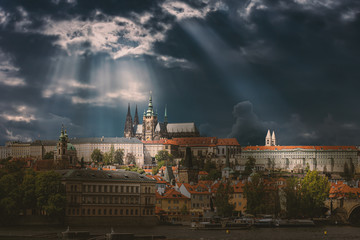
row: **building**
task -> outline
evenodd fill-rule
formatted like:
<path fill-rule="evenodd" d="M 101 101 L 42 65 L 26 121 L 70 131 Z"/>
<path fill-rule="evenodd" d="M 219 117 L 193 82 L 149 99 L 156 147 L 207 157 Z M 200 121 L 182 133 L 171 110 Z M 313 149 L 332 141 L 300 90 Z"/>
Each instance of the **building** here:
<path fill-rule="evenodd" d="M 163 212 L 163 216 L 165 221 L 180 221 L 187 217 L 190 211 L 191 205 L 191 199 L 182 194 L 178 191 L 172 188 L 167 188 L 165 192 L 163 193 L 156 192 L 156 207 L 162 210 Z"/>
<path fill-rule="evenodd" d="M 103 171 L 84 169 L 78 169 L 76 170 L 61 170 L 57 171 L 62 175 L 62 182 L 65 186 L 67 200 L 66 213 L 66 223 L 73 225 L 105 225 L 111 224 L 111 226 L 122 225 L 132 225 L 143 224 L 152 225 L 156 224 L 155 209 L 155 181 L 135 172 L 120 170 L 122 171 Z"/>
<path fill-rule="evenodd" d="M 182 183 L 187 183 L 196 184 L 198 181 L 198 176 L 199 170 L 195 167 L 193 166 L 192 159 L 192 155 L 190 147 L 187 147 L 186 149 L 186 153 L 184 161 L 184 165 L 179 167 L 178 170 L 178 174 L 179 182 Z"/>
<path fill-rule="evenodd" d="M 264 169 L 279 169 L 291 172 L 301 172 L 308 168 L 314 170 L 331 173 L 343 173 L 345 162 L 349 166 L 353 164 L 356 170 L 358 167 L 358 149 L 354 146 L 283 146 L 273 145 L 271 146 L 250 146 L 242 148 L 241 153 L 240 165 L 244 165 L 249 157 L 252 157 L 256 159 L 256 165 L 258 166 L 262 165 Z M 269 129 L 266 138 L 266 144 L 270 134 Z M 272 136 L 275 136 L 274 131 Z M 276 145 L 276 140 L 274 142 Z"/>
<path fill-rule="evenodd" d="M 165 138 L 169 139 L 177 137 L 195 137 L 200 135 L 198 130 L 193 122 L 187 123 L 168 123 L 167 109 L 165 106 L 164 122 L 159 122 L 158 116 L 157 112 L 154 112 L 151 92 L 150 94 L 148 108 L 143 115 L 143 122 L 139 124 L 138 112 L 136 107 L 134 120 L 133 122 L 130 109 L 130 105 L 128 106 L 128 110 L 125 123 L 124 132 L 124 137 L 128 138 L 135 137 L 141 140 L 148 141 L 159 140 Z"/>
<path fill-rule="evenodd" d="M 0 159 L 5 159 L 11 156 L 11 148 L 8 146 L 0 146 Z"/>
<path fill-rule="evenodd" d="M 76 150 L 74 146 L 70 143 L 69 144 L 69 139 L 66 130 L 64 130 L 64 127 L 62 127 L 58 142 L 55 148 L 54 153 L 54 167 L 58 169 L 66 169 L 70 167 L 75 167 L 77 163 L 77 159 Z"/>
<path fill-rule="evenodd" d="M 201 183 L 193 185 L 188 183 L 180 183 L 179 186 L 180 184 L 179 190 L 182 194 L 191 199 L 191 207 L 190 212 L 192 216 L 203 216 L 204 213 L 210 211 L 211 193 L 210 189 L 204 184 Z"/>
<path fill-rule="evenodd" d="M 92 162 L 91 155 L 95 149 L 99 149 L 102 153 L 109 152 L 113 146 L 115 151 L 121 148 L 124 152 L 124 158 L 129 154 L 133 154 L 135 158 L 136 164 L 140 167 L 144 165 L 144 145 L 139 139 L 135 138 L 129 138 L 121 137 L 123 138 L 111 137 L 102 137 L 100 138 L 75 138 L 69 140 L 77 150 L 77 158 L 80 159 L 84 158 L 84 162 Z"/>
<path fill-rule="evenodd" d="M 232 196 L 229 201 L 229 202 L 235 206 L 234 211 L 238 212 L 240 215 L 245 213 L 247 201 L 244 195 L 244 188 L 245 184 L 241 181 L 235 181 L 231 186 L 233 187 L 233 191 Z"/>

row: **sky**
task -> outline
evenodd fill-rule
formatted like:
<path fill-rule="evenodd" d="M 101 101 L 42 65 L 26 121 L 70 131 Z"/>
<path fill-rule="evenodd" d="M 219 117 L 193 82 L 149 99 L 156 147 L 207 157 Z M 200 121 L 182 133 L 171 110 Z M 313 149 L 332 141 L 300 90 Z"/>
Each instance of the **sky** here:
<path fill-rule="evenodd" d="M 129 102 L 133 113 L 137 105 L 141 117 L 152 91 L 154 106 L 162 122 L 166 104 L 169 122 L 195 122 L 202 136 L 236 137 L 241 145 L 263 145 L 267 129 L 275 130 L 278 145 L 360 145 L 360 58 L 360 2 L 355 0 L 191 0 L 187 1 L 167 0 L 129 0 L 125 1 L 105 0 L 39 0 L 35 1 L 1 0 L 0 5 L 0 144 L 10 141 L 31 141 L 39 139 L 57 139 L 63 123 L 70 137 L 122 137 Z"/>

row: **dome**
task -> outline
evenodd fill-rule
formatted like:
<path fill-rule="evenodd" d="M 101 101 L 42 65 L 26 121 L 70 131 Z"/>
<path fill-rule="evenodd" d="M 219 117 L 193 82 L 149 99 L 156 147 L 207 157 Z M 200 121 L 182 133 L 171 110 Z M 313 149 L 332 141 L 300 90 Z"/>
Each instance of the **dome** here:
<path fill-rule="evenodd" d="M 68 143 L 67 146 L 67 150 L 71 150 L 75 151 L 77 149 L 70 143 Z"/>

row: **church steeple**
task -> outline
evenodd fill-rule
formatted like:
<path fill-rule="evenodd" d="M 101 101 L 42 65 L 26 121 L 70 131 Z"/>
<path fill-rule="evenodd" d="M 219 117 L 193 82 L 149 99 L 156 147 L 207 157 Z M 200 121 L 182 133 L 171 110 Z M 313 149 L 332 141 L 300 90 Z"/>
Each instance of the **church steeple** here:
<path fill-rule="evenodd" d="M 167 110 L 167 104 L 165 107 L 164 121 L 165 125 L 166 124 L 168 123 Z"/>
<path fill-rule="evenodd" d="M 271 135 L 270 130 L 268 130 L 265 140 L 265 146 L 271 146 L 272 142 L 271 144 Z"/>
<path fill-rule="evenodd" d="M 133 131 L 133 125 L 131 113 L 130 108 L 130 102 L 128 105 L 128 110 L 127 114 L 126 119 L 124 130 L 124 137 L 132 137 L 134 136 Z"/>
<path fill-rule="evenodd" d="M 154 114 L 152 102 L 152 93 L 150 90 L 150 93 L 148 107 L 146 114 L 146 116 L 153 116 Z"/>
<path fill-rule="evenodd" d="M 272 134 L 271 140 L 272 146 L 276 146 L 276 142 L 275 131 L 273 131 Z"/>
<path fill-rule="evenodd" d="M 134 126 L 137 126 L 139 124 L 139 120 L 138 113 L 137 104 L 136 106 L 134 120 Z"/>

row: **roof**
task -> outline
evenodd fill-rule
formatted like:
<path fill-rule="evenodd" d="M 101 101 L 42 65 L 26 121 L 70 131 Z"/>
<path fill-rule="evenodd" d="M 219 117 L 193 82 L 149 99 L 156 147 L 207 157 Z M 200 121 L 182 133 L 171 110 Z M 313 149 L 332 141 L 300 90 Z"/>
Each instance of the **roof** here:
<path fill-rule="evenodd" d="M 168 123 L 167 126 L 167 132 L 171 133 L 182 132 L 194 132 L 198 131 L 196 129 L 195 123 L 191 122 L 192 123 Z"/>
<path fill-rule="evenodd" d="M 341 181 L 337 182 L 339 183 L 332 183 L 331 186 L 329 193 L 329 197 L 332 198 L 346 197 L 352 195 L 354 196 L 352 197 L 360 197 L 360 188 L 353 188 Z"/>
<path fill-rule="evenodd" d="M 191 199 L 189 198 L 172 188 L 166 188 L 165 191 L 166 192 L 162 195 L 160 195 L 157 191 L 156 194 L 156 198 L 159 199 Z"/>
<path fill-rule="evenodd" d="M 209 191 L 209 189 L 205 184 L 199 183 L 197 185 L 193 185 L 186 183 L 181 184 L 187 189 L 190 194 L 212 194 Z"/>
<path fill-rule="evenodd" d="M 114 181 L 118 180 L 127 181 L 153 182 L 155 182 L 155 181 L 147 177 L 136 172 L 122 170 L 118 171 L 106 171 L 86 169 L 74 169 L 72 170 L 60 170 L 56 171 L 59 172 L 62 176 L 64 180 L 79 180 L 83 181 L 86 180 L 109 181 L 109 180 Z"/>
<path fill-rule="evenodd" d="M 237 140 L 236 138 L 219 138 L 217 144 L 219 146 L 240 146 L 240 145 Z"/>
<path fill-rule="evenodd" d="M 355 146 L 250 146 L 242 148 L 243 151 L 265 151 L 288 150 L 294 150 L 298 149 L 307 150 L 315 150 L 319 151 L 326 150 L 357 150 Z"/>
<path fill-rule="evenodd" d="M 95 143 L 101 144 L 104 143 L 114 143 L 133 144 L 142 144 L 142 143 L 138 138 L 134 138 L 116 137 L 105 137 L 103 138 L 82 138 L 70 139 L 69 141 L 73 144 Z"/>

